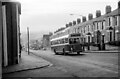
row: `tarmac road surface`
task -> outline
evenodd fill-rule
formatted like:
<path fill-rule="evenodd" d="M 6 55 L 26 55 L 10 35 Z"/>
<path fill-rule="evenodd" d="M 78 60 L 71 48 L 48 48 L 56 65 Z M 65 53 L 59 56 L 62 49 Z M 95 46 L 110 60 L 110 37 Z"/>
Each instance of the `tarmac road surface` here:
<path fill-rule="evenodd" d="M 49 50 L 41 50 L 35 51 L 37 50 L 31 50 L 31 53 L 29 54 L 32 54 L 39 58 L 40 57 L 41 57 L 46 60 L 50 62 L 51 64 L 52 62 L 52 65 L 48 67 L 45 68 L 32 70 L 19 72 L 9 74 L 5 74 L 5 76 L 10 77 L 118 77 L 118 53 L 81 53 L 81 55 L 71 54 L 63 56 L 65 55 L 56 55 L 52 52 Z"/>

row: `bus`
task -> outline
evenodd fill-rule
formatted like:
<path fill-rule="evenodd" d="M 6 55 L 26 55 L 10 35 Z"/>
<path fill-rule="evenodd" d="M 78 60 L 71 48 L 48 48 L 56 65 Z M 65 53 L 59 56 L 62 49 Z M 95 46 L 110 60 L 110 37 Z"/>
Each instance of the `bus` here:
<path fill-rule="evenodd" d="M 51 45 L 51 50 L 54 51 L 55 54 L 60 54 L 60 53 L 65 55 L 71 53 L 75 53 L 76 51 L 77 54 L 81 54 L 79 53 L 83 51 L 83 47 L 81 39 L 81 34 L 79 33 L 73 33 L 75 34 L 70 34 L 58 37 L 54 38 L 53 37 L 50 41 Z"/>

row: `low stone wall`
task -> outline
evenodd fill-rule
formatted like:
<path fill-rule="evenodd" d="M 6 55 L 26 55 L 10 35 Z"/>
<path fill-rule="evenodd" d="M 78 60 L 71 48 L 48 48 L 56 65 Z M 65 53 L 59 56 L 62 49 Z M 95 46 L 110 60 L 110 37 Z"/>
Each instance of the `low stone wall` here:
<path fill-rule="evenodd" d="M 105 45 L 106 50 L 120 50 L 120 47 L 117 46 Z M 96 51 L 99 50 L 97 46 L 90 46 L 90 50 L 91 50 L 95 51 L 96 49 Z M 87 46 L 85 46 L 85 50 L 88 50 Z"/>

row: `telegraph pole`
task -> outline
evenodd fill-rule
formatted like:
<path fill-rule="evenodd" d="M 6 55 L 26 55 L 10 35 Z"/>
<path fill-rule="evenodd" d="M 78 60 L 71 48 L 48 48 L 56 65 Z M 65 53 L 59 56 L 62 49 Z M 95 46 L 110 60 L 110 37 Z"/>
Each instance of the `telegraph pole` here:
<path fill-rule="evenodd" d="M 27 27 L 27 31 L 28 41 L 28 56 L 29 54 L 29 27 Z"/>

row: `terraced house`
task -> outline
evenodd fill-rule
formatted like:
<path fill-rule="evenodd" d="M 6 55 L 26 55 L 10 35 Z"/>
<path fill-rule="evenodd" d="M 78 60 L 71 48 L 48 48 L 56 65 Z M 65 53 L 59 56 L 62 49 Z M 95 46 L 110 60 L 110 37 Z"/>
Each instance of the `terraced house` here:
<path fill-rule="evenodd" d="M 80 18 L 77 19 L 77 21 L 69 22 L 67 25 L 66 23 L 66 28 L 63 30 L 65 30 L 64 32 L 60 31 L 59 33 L 56 33 L 56 37 L 59 34 L 67 34 L 76 33 L 80 33 L 82 38 L 81 38 L 83 45 L 88 46 L 88 50 L 90 49 L 89 47 L 90 45 L 97 46 L 99 50 L 105 50 L 105 46 L 106 44 L 119 45 L 120 43 L 120 0 L 118 3 L 118 8 L 112 11 L 111 8 L 111 6 L 109 5 L 105 7 L 105 11 L 106 11 L 104 15 L 101 15 L 101 11 L 100 10 L 96 10 L 96 16 L 94 19 L 93 16 L 94 15 L 90 14 L 88 15 L 88 19 L 87 21 L 85 16 L 82 17 L 82 23 Z"/>

